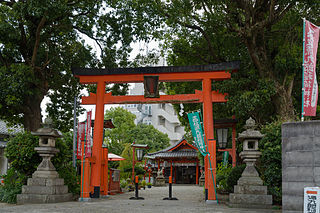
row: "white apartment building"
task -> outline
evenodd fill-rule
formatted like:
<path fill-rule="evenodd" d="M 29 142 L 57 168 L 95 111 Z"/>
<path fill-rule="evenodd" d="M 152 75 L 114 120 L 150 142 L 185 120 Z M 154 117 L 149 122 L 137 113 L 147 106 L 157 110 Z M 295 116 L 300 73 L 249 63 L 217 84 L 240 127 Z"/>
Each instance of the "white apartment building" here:
<path fill-rule="evenodd" d="M 171 144 L 178 142 L 182 138 L 185 133 L 184 128 L 180 123 L 177 116 L 172 104 L 168 103 L 162 103 L 158 104 L 130 104 L 120 105 L 125 109 L 136 115 L 135 124 L 142 123 L 152 125 L 158 130 L 168 135 Z M 130 91 L 129 90 L 129 95 L 144 95 L 144 85 L 141 83 L 136 83 Z M 163 95 L 164 93 L 159 92 Z"/>

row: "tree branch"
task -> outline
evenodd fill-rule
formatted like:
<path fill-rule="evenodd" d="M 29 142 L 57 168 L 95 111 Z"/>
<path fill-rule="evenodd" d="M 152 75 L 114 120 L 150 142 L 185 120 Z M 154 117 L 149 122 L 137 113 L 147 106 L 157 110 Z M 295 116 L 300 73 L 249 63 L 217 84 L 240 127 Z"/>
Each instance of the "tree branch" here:
<path fill-rule="evenodd" d="M 103 58 L 103 49 L 101 45 L 98 41 L 104 41 L 101 39 L 95 38 L 92 36 L 87 34 L 87 33 L 76 26 L 74 26 L 72 27 L 81 33 L 84 34 L 96 42 L 96 43 L 99 47 L 101 52 L 101 58 Z"/>
<path fill-rule="evenodd" d="M 40 43 L 40 35 L 41 31 L 43 28 L 46 21 L 46 17 L 44 16 L 43 16 L 39 24 L 38 25 L 36 33 L 36 38 L 34 46 L 33 51 L 31 62 L 31 65 L 34 66 L 35 66 L 35 63 L 38 50 Z"/>

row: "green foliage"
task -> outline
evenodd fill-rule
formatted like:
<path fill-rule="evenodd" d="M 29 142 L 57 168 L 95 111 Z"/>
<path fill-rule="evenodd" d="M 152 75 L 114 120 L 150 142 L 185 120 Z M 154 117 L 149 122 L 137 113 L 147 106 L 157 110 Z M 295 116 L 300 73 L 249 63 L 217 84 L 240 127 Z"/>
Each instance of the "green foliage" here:
<path fill-rule="evenodd" d="M 157 151 L 165 148 L 169 146 L 170 145 L 168 135 L 163 133 L 156 129 L 151 125 L 141 124 L 139 124 L 136 126 L 128 132 L 126 140 L 127 143 L 133 142 L 133 141 L 137 144 L 147 144 L 149 148 L 148 149 L 143 151 L 152 152 Z"/>
<path fill-rule="evenodd" d="M 132 149 L 130 145 L 134 142 L 137 144 L 148 144 L 149 149 L 144 151 L 152 152 L 157 151 L 163 149 L 169 145 L 169 139 L 167 135 L 161 132 L 156 129 L 151 125 L 141 124 L 135 125 L 134 123 L 135 115 L 124 109 L 120 107 L 116 107 L 106 111 L 105 115 L 105 119 L 112 119 L 115 128 L 106 130 L 105 135 L 105 143 L 108 147 L 110 152 L 115 154 L 120 155 L 127 160 L 120 162 L 120 168 L 122 164 L 127 164 L 128 160 L 132 162 Z"/>
<path fill-rule="evenodd" d="M 121 179 L 120 182 L 120 187 L 122 188 L 126 188 L 128 184 L 126 180 L 125 179 Z"/>
<path fill-rule="evenodd" d="M 232 166 L 229 164 L 228 164 L 224 166 L 222 162 L 218 164 L 217 165 L 216 179 L 217 187 L 217 191 L 220 192 L 227 192 L 227 190 L 229 187 L 227 184 L 227 179 L 230 174 L 231 170 L 232 170 Z"/>
<path fill-rule="evenodd" d="M 3 202 L 12 203 L 16 203 L 16 195 L 21 193 L 21 191 L 22 185 L 26 184 L 27 178 L 27 176 L 18 172 L 13 168 L 12 167 L 8 169 L 7 174 L 3 176 L 4 180 L 4 184 L 2 187 L 0 184 L 0 201 Z"/>
<path fill-rule="evenodd" d="M 34 148 L 38 146 L 38 141 L 39 141 L 38 137 L 33 136 L 30 132 L 26 132 L 22 133 L 17 133 L 15 137 L 11 137 L 8 142 L 5 150 L 5 154 L 10 164 L 11 168 L 14 168 L 19 174 L 23 174 L 27 176 L 31 176 L 31 174 L 35 171 L 37 167 L 40 163 L 41 162 L 41 158 L 34 149 Z"/>
<path fill-rule="evenodd" d="M 52 102 L 48 106 L 47 110 L 57 126 L 62 131 L 68 131 L 72 128 L 73 118 L 72 112 L 74 96 L 80 97 L 80 90 L 85 87 L 79 85 L 78 80 L 72 76 L 71 67 L 127 67 L 129 63 L 128 58 L 131 51 L 130 43 L 137 39 L 148 39 L 147 33 L 149 28 L 146 21 L 147 17 L 143 15 L 144 8 L 138 12 L 132 10 L 126 1 L 99 0 L 67 1 L 49 1 L 35 0 L 33 1 L 1 1 L 0 6 L 0 59 L 0 98 L 0 118 L 16 123 L 24 123 L 26 129 L 33 130 L 39 127 L 41 119 L 40 104 L 45 95 L 49 96 Z M 99 47 L 100 57 L 94 57 L 95 51 L 85 44 L 84 37 L 92 40 Z M 116 85 L 111 89 L 126 92 L 128 85 Z M 29 124 L 36 117 L 35 125 Z M 77 98 L 78 104 L 81 99 Z"/>
<path fill-rule="evenodd" d="M 281 127 L 282 121 L 276 121 L 266 125 L 262 128 L 261 132 L 265 135 L 259 143 L 259 148 L 262 153 L 258 167 L 261 174 L 261 177 L 264 182 L 264 184 L 268 186 L 269 193 L 273 195 L 273 199 L 275 204 L 281 204 L 282 198 L 282 149 L 281 144 L 282 146 L 281 135 Z"/>
<path fill-rule="evenodd" d="M 126 143 L 128 134 L 135 126 L 134 122 L 135 116 L 135 115 L 124 109 L 120 107 L 116 107 L 118 108 L 110 108 L 112 109 L 106 111 L 105 114 L 105 119 L 112 119 L 113 125 L 114 123 L 115 128 L 106 130 L 105 133 L 106 143 L 109 149 L 109 152 L 113 153 L 118 155 L 122 153 L 125 142 Z M 132 143 L 134 141 L 132 141 L 128 143 Z"/>
<path fill-rule="evenodd" d="M 244 170 L 246 166 L 247 165 L 243 164 L 232 168 L 226 180 L 227 185 L 227 189 L 226 190 L 231 193 L 233 193 L 234 188 L 234 185 L 238 184 L 237 183 L 237 182 L 241 176 L 241 175 Z"/>

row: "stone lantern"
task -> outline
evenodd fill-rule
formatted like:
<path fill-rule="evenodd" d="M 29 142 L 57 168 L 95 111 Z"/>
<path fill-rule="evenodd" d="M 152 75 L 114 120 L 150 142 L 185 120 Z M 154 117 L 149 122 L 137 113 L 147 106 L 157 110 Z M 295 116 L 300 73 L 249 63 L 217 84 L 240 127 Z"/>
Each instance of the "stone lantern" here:
<path fill-rule="evenodd" d="M 72 200 L 72 194 L 68 192 L 68 186 L 64 185 L 64 179 L 60 178 L 54 166 L 51 161 L 51 158 L 60 151 L 55 147 L 55 143 L 57 138 L 62 137 L 59 131 L 52 128 L 52 120 L 46 117 L 44 127 L 39 129 L 35 132 L 31 132 L 32 136 L 33 135 L 39 136 L 39 147 L 35 147 L 35 149 L 39 154 L 42 158 L 42 161 L 37 168 L 37 170 L 32 174 L 32 178 L 28 178 L 27 185 L 22 186 L 22 194 L 17 194 L 17 204 L 32 203 L 51 203 L 68 201 Z"/>
<path fill-rule="evenodd" d="M 255 121 L 250 117 L 246 122 L 245 131 L 239 134 L 238 140 L 243 142 L 243 151 L 239 155 L 243 160 L 246 164 L 246 167 L 237 183 L 234 187 L 234 193 L 229 194 L 230 205 L 233 207 L 258 208 L 272 208 L 272 195 L 267 195 L 267 186 L 263 186 L 263 182 L 259 176 L 258 172 L 255 168 L 255 163 L 257 159 L 262 155 L 258 148 L 258 141 L 265 136 L 255 129 Z"/>

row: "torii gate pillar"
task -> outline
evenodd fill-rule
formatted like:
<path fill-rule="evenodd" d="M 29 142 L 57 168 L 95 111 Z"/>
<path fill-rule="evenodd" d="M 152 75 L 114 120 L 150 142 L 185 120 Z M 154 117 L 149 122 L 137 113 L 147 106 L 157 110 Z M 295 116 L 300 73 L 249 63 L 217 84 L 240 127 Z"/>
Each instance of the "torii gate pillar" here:
<path fill-rule="evenodd" d="M 97 84 L 96 101 L 95 118 L 93 140 L 94 141 L 92 150 L 92 154 L 95 158 L 93 161 L 91 173 L 91 184 L 94 188 L 94 193 L 90 196 L 93 198 L 99 198 L 100 196 L 100 185 L 101 171 L 102 153 L 103 135 L 104 113 L 104 104 L 105 86 L 105 82 L 100 80 Z"/>
<path fill-rule="evenodd" d="M 204 129 L 207 140 L 207 150 L 210 154 L 205 157 L 205 185 L 207 202 L 216 202 L 215 189 L 214 190 L 215 184 L 215 183 L 212 177 L 216 177 L 216 142 L 214 139 L 214 128 L 213 117 L 212 96 L 210 95 L 212 92 L 212 80 L 208 78 L 206 78 L 202 80 L 203 102 L 203 121 Z M 213 174 L 211 173 L 211 169 L 210 165 L 212 166 L 212 170 Z"/>

